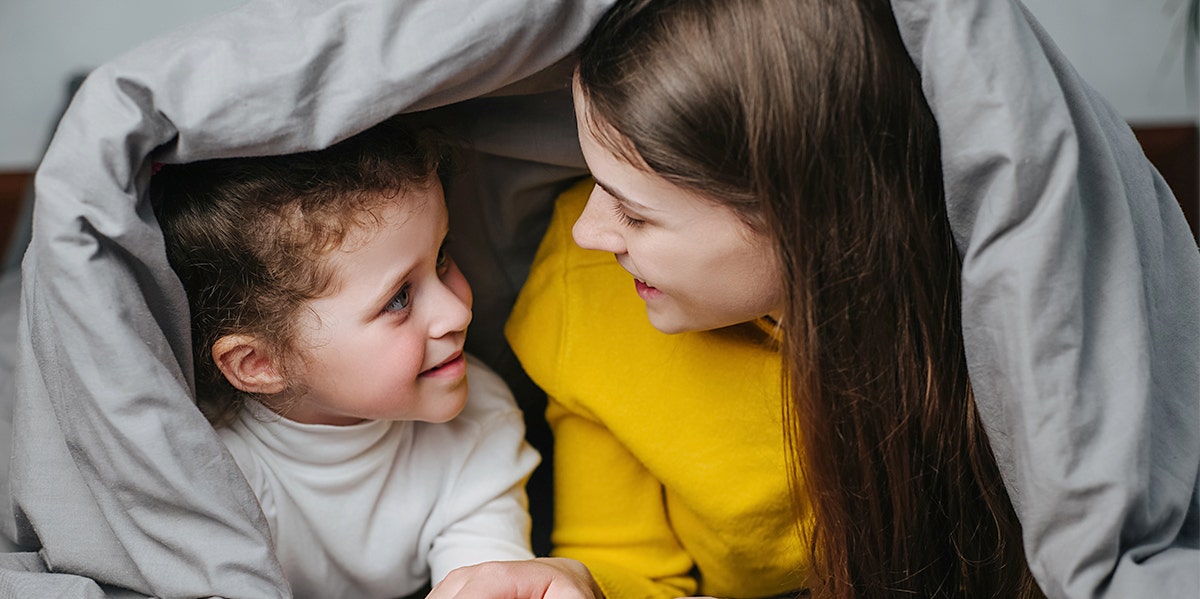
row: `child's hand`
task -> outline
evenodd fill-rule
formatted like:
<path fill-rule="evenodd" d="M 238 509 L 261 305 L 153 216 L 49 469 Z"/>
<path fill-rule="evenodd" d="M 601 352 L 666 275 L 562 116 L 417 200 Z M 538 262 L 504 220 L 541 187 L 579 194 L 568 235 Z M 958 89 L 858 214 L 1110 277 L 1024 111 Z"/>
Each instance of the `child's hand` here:
<path fill-rule="evenodd" d="M 599 589 L 587 568 L 578 561 L 561 558 L 539 558 L 535 560 L 491 562 L 456 569 L 452 571 L 427 595 L 427 599 L 604 599 L 604 595 Z"/>

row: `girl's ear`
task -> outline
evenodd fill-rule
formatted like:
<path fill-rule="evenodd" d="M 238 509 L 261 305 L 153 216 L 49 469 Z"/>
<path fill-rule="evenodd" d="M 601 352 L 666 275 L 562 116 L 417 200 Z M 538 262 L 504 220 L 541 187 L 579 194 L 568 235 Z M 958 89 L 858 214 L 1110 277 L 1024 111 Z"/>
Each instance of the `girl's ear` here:
<path fill-rule="evenodd" d="M 215 363 L 230 383 L 236 388 L 245 392 L 266 395 L 278 393 L 286 389 L 284 378 L 267 348 L 266 344 L 255 336 L 242 334 L 233 334 L 221 337 L 213 344 L 212 355 Z"/>

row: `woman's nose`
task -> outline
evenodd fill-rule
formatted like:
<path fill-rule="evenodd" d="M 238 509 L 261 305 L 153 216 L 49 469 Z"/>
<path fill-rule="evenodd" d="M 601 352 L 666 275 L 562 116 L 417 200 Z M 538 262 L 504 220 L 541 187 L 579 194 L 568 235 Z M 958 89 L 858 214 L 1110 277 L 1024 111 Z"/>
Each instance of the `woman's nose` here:
<path fill-rule="evenodd" d="M 605 197 L 605 193 L 598 185 L 593 190 L 581 215 L 573 226 L 572 234 L 575 241 L 581 248 L 609 252 L 615 254 L 624 254 L 626 250 L 624 238 L 619 228 L 619 223 L 615 222 L 615 216 L 613 212 L 605 209 L 604 203 L 612 199 Z"/>

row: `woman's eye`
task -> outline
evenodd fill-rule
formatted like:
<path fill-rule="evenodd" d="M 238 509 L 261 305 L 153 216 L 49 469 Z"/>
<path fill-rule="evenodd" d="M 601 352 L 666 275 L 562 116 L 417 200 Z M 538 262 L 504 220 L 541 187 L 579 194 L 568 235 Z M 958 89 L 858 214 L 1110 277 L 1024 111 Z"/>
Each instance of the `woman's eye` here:
<path fill-rule="evenodd" d="M 384 308 L 384 312 L 391 313 L 400 312 L 406 310 L 410 306 L 411 300 L 411 290 L 409 284 L 405 284 L 393 297 Z"/>
<path fill-rule="evenodd" d="M 619 203 L 613 203 L 613 209 L 614 213 L 621 224 L 628 227 L 635 228 L 639 227 L 645 224 L 644 220 L 637 219 L 630 216 L 625 212 Z"/>

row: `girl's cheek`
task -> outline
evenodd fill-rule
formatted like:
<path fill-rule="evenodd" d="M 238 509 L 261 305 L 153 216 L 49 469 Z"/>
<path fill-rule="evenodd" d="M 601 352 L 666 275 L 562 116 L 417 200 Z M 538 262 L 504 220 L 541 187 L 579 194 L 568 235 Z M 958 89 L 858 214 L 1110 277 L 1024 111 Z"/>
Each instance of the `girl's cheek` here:
<path fill-rule="evenodd" d="M 469 283 L 461 271 L 455 263 L 446 274 L 446 284 L 459 299 L 469 308 L 473 305 L 473 293 Z"/>

